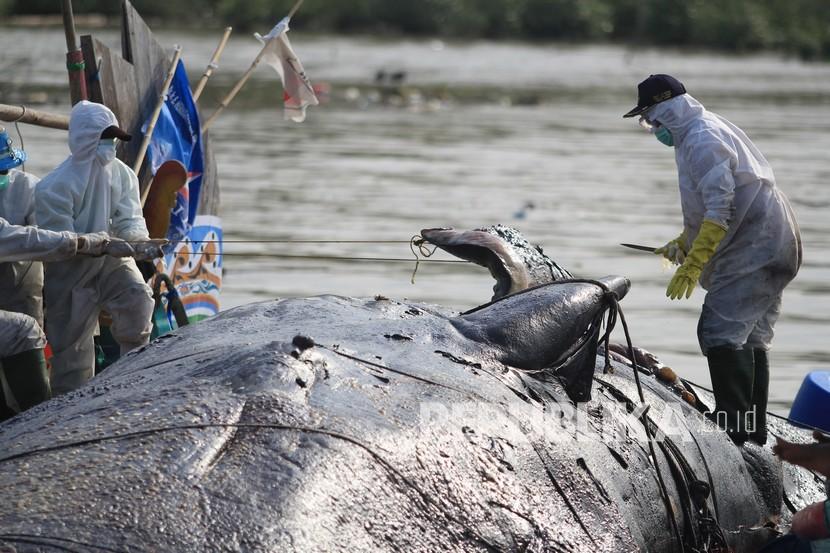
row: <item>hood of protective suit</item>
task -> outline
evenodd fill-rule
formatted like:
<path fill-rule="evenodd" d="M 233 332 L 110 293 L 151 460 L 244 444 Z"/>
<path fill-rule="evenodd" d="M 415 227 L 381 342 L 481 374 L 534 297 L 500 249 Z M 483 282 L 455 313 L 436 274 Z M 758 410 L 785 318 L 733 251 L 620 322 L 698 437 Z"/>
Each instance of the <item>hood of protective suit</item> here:
<path fill-rule="evenodd" d="M 646 115 L 647 119 L 659 123 L 670 131 L 676 142 L 686 135 L 691 126 L 697 121 L 701 120 L 707 112 L 703 105 L 688 93 L 660 103 L 647 110 Z"/>
<path fill-rule="evenodd" d="M 35 190 L 35 220 L 41 228 L 60 231 L 67 230 L 81 233 L 106 232 L 126 240 L 144 240 L 148 235 L 140 201 L 138 180 L 134 172 L 120 160 L 103 156 L 99 153 L 100 135 L 108 127 L 118 125 L 117 119 L 111 110 L 103 105 L 81 100 L 71 111 L 69 127 L 69 147 L 72 154 L 60 165 L 40 181 Z"/>
<path fill-rule="evenodd" d="M 670 131 L 673 137 L 675 146 L 680 146 L 690 131 L 700 131 L 705 128 L 713 131 L 717 134 L 727 133 L 736 136 L 742 144 L 751 151 L 753 156 L 766 164 L 763 155 L 741 129 L 720 115 L 709 111 L 694 97 L 687 93 L 658 104 L 649 109 L 645 114 L 648 119 L 659 123 Z"/>
<path fill-rule="evenodd" d="M 102 132 L 109 126 L 118 126 L 117 118 L 111 110 L 103 105 L 83 100 L 77 103 L 73 108 L 70 115 L 69 130 L 69 148 L 76 162 L 85 162 L 94 160 Z"/>

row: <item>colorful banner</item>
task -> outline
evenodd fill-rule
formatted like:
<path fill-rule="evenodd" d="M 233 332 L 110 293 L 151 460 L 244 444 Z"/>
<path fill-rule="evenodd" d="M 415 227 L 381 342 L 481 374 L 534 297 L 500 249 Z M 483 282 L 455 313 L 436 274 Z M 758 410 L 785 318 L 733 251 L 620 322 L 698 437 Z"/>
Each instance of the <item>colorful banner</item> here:
<path fill-rule="evenodd" d="M 198 215 L 186 237 L 174 245 L 172 251 L 166 255 L 157 268 L 169 276 L 180 297 L 191 324 L 219 313 L 220 304 L 219 297 L 221 287 L 223 256 L 221 219 L 216 216 Z M 176 326 L 171 313 L 168 317 L 169 329 L 159 328 L 157 334 L 163 334 Z M 163 304 L 166 312 L 166 300 Z"/>

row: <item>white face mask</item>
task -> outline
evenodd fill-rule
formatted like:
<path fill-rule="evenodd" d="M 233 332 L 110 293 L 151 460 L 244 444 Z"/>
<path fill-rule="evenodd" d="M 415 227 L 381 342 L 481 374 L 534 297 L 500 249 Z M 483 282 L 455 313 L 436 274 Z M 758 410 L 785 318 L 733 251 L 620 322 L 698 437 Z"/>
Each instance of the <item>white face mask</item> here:
<path fill-rule="evenodd" d="M 116 139 L 101 139 L 97 148 L 96 155 L 97 159 L 103 164 L 109 164 L 116 158 Z"/>

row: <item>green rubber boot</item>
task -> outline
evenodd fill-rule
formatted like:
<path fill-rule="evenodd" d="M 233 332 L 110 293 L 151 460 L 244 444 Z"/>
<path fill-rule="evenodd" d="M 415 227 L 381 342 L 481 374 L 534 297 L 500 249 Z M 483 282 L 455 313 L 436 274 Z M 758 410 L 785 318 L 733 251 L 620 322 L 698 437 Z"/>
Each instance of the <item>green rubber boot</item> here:
<path fill-rule="evenodd" d="M 755 423 L 754 428 L 748 428 L 749 432 L 749 439 L 759 445 L 764 445 L 767 441 L 767 411 L 769 384 L 769 369 L 768 354 L 766 350 L 760 349 L 754 349 L 754 376 L 752 396 L 752 407 L 755 413 Z"/>
<path fill-rule="evenodd" d="M 707 357 L 716 403 L 715 413 L 710 416 L 729 436 L 738 445 L 742 445 L 748 438 L 745 421 L 747 412 L 751 410 L 753 390 L 753 384 L 755 372 L 754 353 L 752 349 L 743 349 L 735 350 L 725 345 L 709 349 Z"/>
<path fill-rule="evenodd" d="M 34 349 L 11 356 L 2 359 L 2 368 L 6 382 L 21 412 L 51 398 L 51 391 L 43 349 Z"/>

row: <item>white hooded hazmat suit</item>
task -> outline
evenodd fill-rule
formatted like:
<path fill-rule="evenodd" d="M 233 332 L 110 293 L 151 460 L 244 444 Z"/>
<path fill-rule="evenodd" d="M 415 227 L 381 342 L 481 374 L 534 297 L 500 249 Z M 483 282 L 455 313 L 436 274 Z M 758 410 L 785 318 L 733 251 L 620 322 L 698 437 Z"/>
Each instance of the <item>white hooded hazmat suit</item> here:
<path fill-rule="evenodd" d="M 43 267 L 39 261 L 8 261 L 0 264 L 0 310 L 24 313 L 36 319 L 39 325 L 43 327 Z M 8 187 L 0 191 L 0 217 L 12 225 L 34 225 L 34 192 L 38 179 L 33 175 L 13 168 L 9 173 L 10 182 Z"/>
<path fill-rule="evenodd" d="M 74 234 L 67 232 L 58 233 L 39 230 L 33 227 L 14 226 L 0 217 L 0 264 L 31 260 L 43 260 L 64 259 L 75 255 L 77 250 L 77 240 Z M 40 325 L 34 318 L 26 314 L 0 310 L 0 359 L 33 349 L 42 349 L 45 345 L 45 337 Z"/>
<path fill-rule="evenodd" d="M 151 332 L 152 295 L 133 259 L 101 257 L 97 258 L 79 258 L 47 264 L 45 272 L 46 329 L 54 356 L 52 360 L 52 390 L 55 395 L 77 388 L 94 375 L 94 335 L 101 308 L 112 316 L 111 330 L 123 353 L 147 343 Z M 82 100 L 73 107 L 70 117 L 69 138 L 70 157 L 42 179 L 36 188 L 35 214 L 38 225 L 44 229 L 82 233 L 105 232 L 128 241 L 145 241 L 149 238 L 140 203 L 138 181 L 133 171 L 118 159 L 107 159 L 98 149 L 101 134 L 108 126 L 119 125 L 114 114 L 103 105 Z"/>
<path fill-rule="evenodd" d="M 698 327 L 698 338 L 703 354 L 713 347 L 726 346 L 738 349 L 744 346 L 768 350 L 773 337 L 773 327 L 779 315 L 783 289 L 797 274 L 802 258 L 801 238 L 794 214 L 785 196 L 776 186 L 772 169 L 762 154 L 742 131 L 727 120 L 707 110 L 688 93 L 654 105 L 645 114 L 648 120 L 657 122 L 669 130 L 674 140 L 681 201 L 688 252 L 705 218 L 729 230 L 701 273 L 700 284 L 707 291 Z"/>

